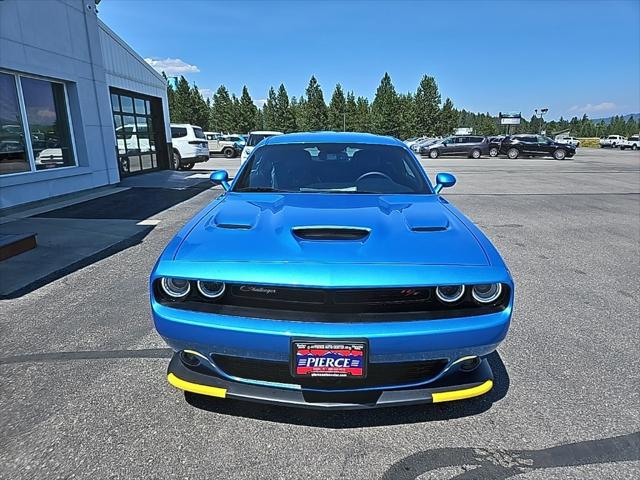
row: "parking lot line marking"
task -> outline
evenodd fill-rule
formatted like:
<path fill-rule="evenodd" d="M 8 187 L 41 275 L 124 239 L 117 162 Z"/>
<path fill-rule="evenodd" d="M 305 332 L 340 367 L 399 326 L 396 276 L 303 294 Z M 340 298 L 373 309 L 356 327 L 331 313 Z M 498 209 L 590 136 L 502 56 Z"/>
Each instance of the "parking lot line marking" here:
<path fill-rule="evenodd" d="M 139 222 L 135 225 L 144 226 L 153 226 L 157 225 L 162 221 L 158 219 L 147 219 Z"/>

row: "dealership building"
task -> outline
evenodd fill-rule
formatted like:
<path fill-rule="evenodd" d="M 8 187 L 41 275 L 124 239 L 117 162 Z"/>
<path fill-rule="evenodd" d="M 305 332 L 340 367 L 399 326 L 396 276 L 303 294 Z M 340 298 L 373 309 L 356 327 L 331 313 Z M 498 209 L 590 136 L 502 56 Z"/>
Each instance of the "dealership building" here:
<path fill-rule="evenodd" d="M 120 182 L 122 177 L 169 167 L 170 131 L 165 79 L 97 17 L 96 0 L 0 0 L 0 209 Z"/>

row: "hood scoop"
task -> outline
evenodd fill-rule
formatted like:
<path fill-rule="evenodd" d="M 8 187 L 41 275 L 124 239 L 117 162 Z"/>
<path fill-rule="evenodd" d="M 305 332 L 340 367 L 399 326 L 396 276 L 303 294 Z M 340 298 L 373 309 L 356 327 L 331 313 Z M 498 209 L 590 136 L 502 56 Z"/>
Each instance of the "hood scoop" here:
<path fill-rule="evenodd" d="M 301 226 L 292 228 L 293 235 L 302 240 L 325 241 L 329 240 L 356 241 L 365 239 L 370 233 L 370 229 L 361 227 L 335 226 Z"/>
<path fill-rule="evenodd" d="M 410 231 L 419 233 L 426 232 L 441 232 L 450 229 L 450 221 L 441 208 L 432 208 L 420 205 L 413 205 L 408 208 L 404 209 L 403 213 L 407 227 Z"/>
<path fill-rule="evenodd" d="M 260 208 L 252 204 L 239 202 L 233 202 L 221 205 L 218 211 L 211 221 L 215 227 L 219 228 L 237 230 L 249 230 L 254 228 L 258 221 L 260 214 Z"/>

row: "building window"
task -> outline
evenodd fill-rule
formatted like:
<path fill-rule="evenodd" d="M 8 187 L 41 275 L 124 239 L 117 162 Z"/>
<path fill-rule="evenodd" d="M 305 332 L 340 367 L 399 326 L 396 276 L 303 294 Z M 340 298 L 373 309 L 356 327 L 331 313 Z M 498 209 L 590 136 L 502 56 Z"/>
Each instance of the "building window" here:
<path fill-rule="evenodd" d="M 122 176 L 150 170 L 158 169 L 158 159 L 156 149 L 156 139 L 157 133 L 154 128 L 152 119 L 151 102 L 132 93 L 128 94 L 112 91 L 111 96 L 111 101 L 113 117 L 118 149 L 119 166 Z"/>
<path fill-rule="evenodd" d="M 16 82 L 14 76 L 0 72 L 0 174 L 7 174 L 31 171 L 31 167 L 26 147 L 22 118 L 18 98 Z"/>
<path fill-rule="evenodd" d="M 10 73 L 0 72 L 0 175 L 35 171 L 76 165 L 70 123 L 68 114 L 66 93 L 64 84 Z"/>

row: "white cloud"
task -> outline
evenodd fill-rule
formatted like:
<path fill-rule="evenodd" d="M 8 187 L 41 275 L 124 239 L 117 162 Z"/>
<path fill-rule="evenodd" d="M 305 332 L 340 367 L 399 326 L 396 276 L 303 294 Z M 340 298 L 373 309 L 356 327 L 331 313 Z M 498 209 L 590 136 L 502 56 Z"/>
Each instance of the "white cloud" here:
<path fill-rule="evenodd" d="M 178 58 L 167 58 L 163 59 L 155 58 L 145 58 L 145 61 L 157 71 L 161 73 L 163 72 L 168 76 L 174 76 L 183 75 L 191 73 L 196 73 L 200 72 L 199 68 L 195 65 L 189 64 Z"/>
<path fill-rule="evenodd" d="M 258 108 L 262 108 L 267 101 L 267 99 L 256 99 L 255 101 L 254 99 L 254 103 Z"/>
<path fill-rule="evenodd" d="M 583 106 L 574 105 L 567 111 L 572 112 L 582 112 L 586 113 L 595 112 L 610 111 L 616 108 L 616 104 L 612 102 L 604 102 L 597 104 L 593 104 L 589 103 Z"/>

